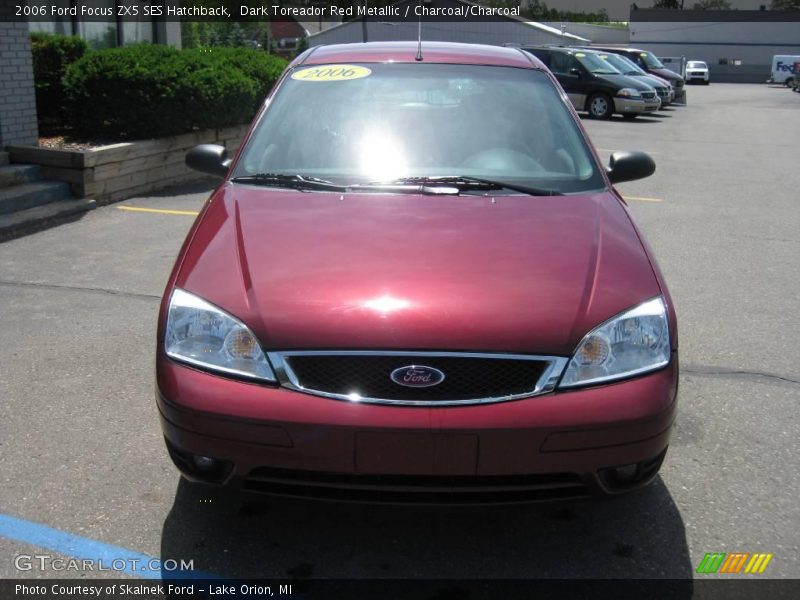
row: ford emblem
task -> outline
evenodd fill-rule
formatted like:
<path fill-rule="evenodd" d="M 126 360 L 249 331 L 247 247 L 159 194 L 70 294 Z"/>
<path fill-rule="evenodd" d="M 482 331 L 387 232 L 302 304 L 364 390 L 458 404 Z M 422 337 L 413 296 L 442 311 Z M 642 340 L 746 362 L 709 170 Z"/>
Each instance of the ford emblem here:
<path fill-rule="evenodd" d="M 445 378 L 445 374 L 441 371 L 432 367 L 413 365 L 399 368 L 392 371 L 390 378 L 400 386 L 419 388 L 435 386 L 443 382 Z"/>

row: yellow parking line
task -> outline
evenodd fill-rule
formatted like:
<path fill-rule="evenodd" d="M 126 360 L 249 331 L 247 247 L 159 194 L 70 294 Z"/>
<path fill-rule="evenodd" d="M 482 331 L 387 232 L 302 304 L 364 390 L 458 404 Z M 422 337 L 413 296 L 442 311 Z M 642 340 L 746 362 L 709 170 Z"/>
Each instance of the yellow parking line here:
<path fill-rule="evenodd" d="M 632 201 L 655 202 L 662 202 L 663 200 L 659 198 L 646 197 L 626 196 L 622 197 L 627 201 Z"/>
<path fill-rule="evenodd" d="M 157 209 L 137 207 L 127 206 L 118 206 L 117 208 L 120 210 L 139 212 L 144 212 L 162 214 L 192 216 L 196 216 L 200 213 L 196 211 L 171 210 L 163 209 Z"/>

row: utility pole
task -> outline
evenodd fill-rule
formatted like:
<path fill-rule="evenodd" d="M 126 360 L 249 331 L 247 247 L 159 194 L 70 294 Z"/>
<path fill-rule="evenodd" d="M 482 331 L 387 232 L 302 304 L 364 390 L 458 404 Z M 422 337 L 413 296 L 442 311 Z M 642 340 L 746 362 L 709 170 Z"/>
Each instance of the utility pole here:
<path fill-rule="evenodd" d="M 367 22 L 367 0 L 361 0 L 361 4 L 363 8 L 362 25 L 362 34 L 363 42 L 367 43 L 368 39 Z"/>

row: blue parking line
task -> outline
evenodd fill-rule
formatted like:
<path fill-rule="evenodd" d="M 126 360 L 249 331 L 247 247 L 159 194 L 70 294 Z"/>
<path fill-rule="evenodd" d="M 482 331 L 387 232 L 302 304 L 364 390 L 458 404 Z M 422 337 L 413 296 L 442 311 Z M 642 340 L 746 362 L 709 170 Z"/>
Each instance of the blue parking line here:
<path fill-rule="evenodd" d="M 46 549 L 67 557 L 82 560 L 93 560 L 96 571 L 99 565 L 105 570 L 137 577 L 162 578 L 162 561 L 155 557 L 56 529 L 40 524 L 0 513 L 0 536 L 16 541 Z M 217 579 L 216 576 L 190 571 L 163 570 L 163 574 L 168 578 Z"/>

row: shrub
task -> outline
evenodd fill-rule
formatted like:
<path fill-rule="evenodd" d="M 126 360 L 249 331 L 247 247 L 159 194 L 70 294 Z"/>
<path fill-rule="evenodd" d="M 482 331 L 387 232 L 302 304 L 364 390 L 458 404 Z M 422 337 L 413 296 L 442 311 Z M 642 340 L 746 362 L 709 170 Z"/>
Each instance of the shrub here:
<path fill-rule="evenodd" d="M 144 138 L 177 134 L 199 128 L 223 127 L 247 122 L 253 115 L 252 108 L 256 100 L 256 84 L 238 69 L 225 67 L 219 61 L 195 52 L 180 51 L 168 46 L 141 44 L 92 52 L 70 66 L 64 79 L 68 119 L 77 136 Z"/>
<path fill-rule="evenodd" d="M 37 32 L 31 34 L 31 40 L 36 99 L 40 130 L 46 131 L 52 127 L 53 123 L 62 123 L 64 119 L 62 104 L 64 93 L 62 79 L 69 65 L 81 58 L 88 50 L 88 44 L 80 37 L 55 35 Z"/>
<path fill-rule="evenodd" d="M 226 69 L 237 69 L 256 82 L 256 99 L 252 109 L 252 117 L 256 113 L 259 107 L 268 94 L 272 87 L 288 64 L 285 59 L 269 54 L 261 50 L 242 48 L 213 47 L 209 48 L 185 50 L 186 54 L 200 54 L 208 59 L 213 60 Z"/>
<path fill-rule="evenodd" d="M 181 129 L 186 122 L 176 93 L 181 74 L 176 67 L 175 58 L 179 51 L 167 46 L 135 45 L 92 52 L 70 66 L 64 78 L 68 121 L 78 135 L 95 136 L 119 136 L 125 133 L 132 137 L 148 137 L 159 134 L 163 127 Z"/>
<path fill-rule="evenodd" d="M 257 83 L 239 69 L 226 67 L 206 58 L 201 60 L 187 52 L 182 52 L 178 61 L 182 65 L 185 76 L 179 89 L 179 95 L 185 103 L 185 110 L 191 121 L 189 127 L 208 128 L 224 127 L 249 122 L 255 115 L 254 106 L 257 102 Z"/>

